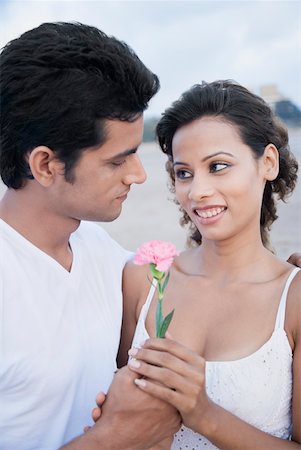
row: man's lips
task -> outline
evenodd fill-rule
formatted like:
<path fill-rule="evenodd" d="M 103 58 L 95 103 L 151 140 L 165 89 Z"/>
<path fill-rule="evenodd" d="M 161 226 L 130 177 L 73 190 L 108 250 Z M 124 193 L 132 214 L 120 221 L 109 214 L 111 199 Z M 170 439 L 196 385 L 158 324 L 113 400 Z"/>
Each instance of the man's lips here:
<path fill-rule="evenodd" d="M 129 192 L 129 190 L 125 191 L 124 193 L 122 193 L 115 198 L 119 199 L 122 199 L 126 198 Z"/>

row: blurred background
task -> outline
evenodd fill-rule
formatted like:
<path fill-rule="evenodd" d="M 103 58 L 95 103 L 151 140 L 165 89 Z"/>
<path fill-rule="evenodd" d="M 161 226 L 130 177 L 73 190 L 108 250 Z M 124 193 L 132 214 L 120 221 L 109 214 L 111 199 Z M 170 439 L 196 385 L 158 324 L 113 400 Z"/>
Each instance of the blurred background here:
<path fill-rule="evenodd" d="M 148 181 L 142 186 L 133 187 L 130 195 L 123 207 L 122 215 L 117 221 L 103 225 L 122 245 L 133 250 L 144 241 L 155 238 L 172 240 L 180 249 L 185 247 L 186 233 L 179 227 L 179 213 L 168 191 L 164 166 L 165 158 L 154 141 L 154 127 L 162 111 L 184 91 L 201 80 L 233 79 L 265 98 L 269 102 L 276 113 L 288 126 L 292 150 L 301 164 L 301 2 L 297 0 L 227 1 L 176 1 L 172 0 L 160 1 L 125 1 L 23 0 L 0 0 L 0 48 L 23 32 L 49 21 L 77 21 L 96 26 L 105 32 L 127 42 L 149 68 L 160 77 L 161 90 L 152 101 L 146 114 L 144 142 L 139 152 L 148 174 Z M 301 251 L 301 183 L 286 205 L 279 205 L 279 217 L 272 230 L 272 242 L 278 254 L 285 259 L 293 251 Z M 0 182 L 0 197 L 6 188 Z"/>

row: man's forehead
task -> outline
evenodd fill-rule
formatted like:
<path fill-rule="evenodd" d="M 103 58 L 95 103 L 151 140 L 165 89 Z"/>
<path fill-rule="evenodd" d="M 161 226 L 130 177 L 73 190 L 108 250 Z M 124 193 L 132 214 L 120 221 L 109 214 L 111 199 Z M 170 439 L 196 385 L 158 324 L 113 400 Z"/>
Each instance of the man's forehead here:
<path fill-rule="evenodd" d="M 143 118 L 142 114 L 139 118 L 132 122 L 117 120 L 118 119 L 111 120 L 107 120 L 105 126 L 105 140 L 101 147 L 104 151 L 110 153 L 122 156 L 126 156 L 122 154 L 134 149 L 137 150 L 142 141 L 143 133 Z"/>
<path fill-rule="evenodd" d="M 143 132 L 143 117 L 139 117 L 139 121 L 131 122 L 126 122 L 118 120 L 106 120 L 106 127 L 103 142 L 91 148 L 91 152 L 97 152 L 101 160 L 111 160 L 124 158 L 137 151 L 142 142 Z"/>

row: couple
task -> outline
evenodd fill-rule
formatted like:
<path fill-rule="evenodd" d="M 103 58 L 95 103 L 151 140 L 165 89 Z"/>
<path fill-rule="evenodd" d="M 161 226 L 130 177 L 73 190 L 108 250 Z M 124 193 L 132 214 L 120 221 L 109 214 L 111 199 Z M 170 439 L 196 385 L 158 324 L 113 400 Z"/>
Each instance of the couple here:
<path fill-rule="evenodd" d="M 168 169 L 185 223 L 189 224 L 195 246 L 180 255 L 173 265 L 164 305 L 167 311 L 175 306 L 176 312 L 170 328 L 172 339 L 146 339 L 154 334 L 154 302 L 146 267 L 138 267 L 129 262 L 130 256 L 99 227 L 86 221 L 112 221 L 118 217 L 131 184 L 145 182 L 145 173 L 136 152 L 142 140 L 143 112 L 159 87 L 158 78 L 148 70 L 127 45 L 85 24 L 43 24 L 8 44 L 1 55 L 1 176 L 8 188 L 0 204 L 1 270 L 0 423 L 0 450 L 54 450 L 81 433 L 83 426 L 88 423 L 96 392 L 109 390 L 98 422 L 86 433 L 64 446 L 66 450 L 169 448 L 273 449 L 300 448 L 300 285 L 300 274 L 289 264 L 278 260 L 267 248 L 267 230 L 276 217 L 274 193 L 283 199 L 295 187 L 297 166 L 288 148 L 286 132 L 275 120 L 265 103 L 235 83 L 219 82 L 197 86 L 188 91 L 164 113 L 157 129 L 161 149 L 168 155 Z M 130 346 L 133 360 L 114 376 L 117 352 L 119 365 L 126 364 Z M 121 292 L 122 276 L 124 300 L 123 307 Z"/>

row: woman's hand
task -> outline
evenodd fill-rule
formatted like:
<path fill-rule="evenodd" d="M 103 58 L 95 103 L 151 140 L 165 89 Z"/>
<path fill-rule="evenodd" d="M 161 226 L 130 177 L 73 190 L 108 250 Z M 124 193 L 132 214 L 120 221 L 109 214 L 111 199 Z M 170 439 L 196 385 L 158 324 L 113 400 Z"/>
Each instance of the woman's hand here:
<path fill-rule="evenodd" d="M 212 404 L 206 393 L 205 386 L 205 360 L 193 351 L 170 339 L 154 339 L 148 339 L 140 349 L 131 349 L 128 354 L 134 358 L 129 363 L 129 367 L 144 378 L 138 378 L 134 381 L 141 389 L 150 394 L 171 404 L 180 412 L 184 425 L 200 433 L 202 428 L 202 422 L 210 408 Z"/>
<path fill-rule="evenodd" d="M 289 258 L 287 261 L 292 264 L 298 267 L 301 267 L 301 253 L 293 253 Z"/>

